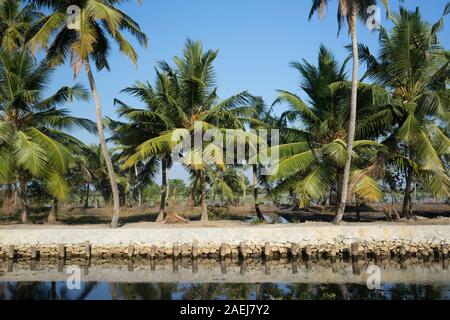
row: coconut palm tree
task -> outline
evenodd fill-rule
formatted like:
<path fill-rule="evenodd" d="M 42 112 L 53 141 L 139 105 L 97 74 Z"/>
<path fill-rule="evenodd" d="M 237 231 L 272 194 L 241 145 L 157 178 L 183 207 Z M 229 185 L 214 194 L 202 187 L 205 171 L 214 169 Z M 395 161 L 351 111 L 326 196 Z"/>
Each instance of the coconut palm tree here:
<path fill-rule="evenodd" d="M 399 15 L 392 16 L 394 26 L 389 32 L 383 28 L 380 35 L 380 51 L 377 57 L 371 54 L 367 46 L 360 45 L 360 58 L 367 66 L 366 76 L 392 92 L 393 97 L 390 102 L 384 105 L 363 120 L 362 124 L 370 134 L 381 134 L 390 152 L 386 159 L 394 166 L 404 173 L 404 190 L 403 215 L 408 217 L 412 215 L 411 202 L 412 185 L 418 180 L 426 182 L 431 192 L 436 196 L 448 197 L 450 193 L 450 179 L 445 164 L 445 158 L 450 152 L 450 140 L 447 135 L 450 121 L 448 106 L 450 101 L 450 94 L 447 86 L 449 70 L 450 56 L 440 45 L 438 33 L 443 28 L 443 17 L 432 26 L 422 20 L 419 9 L 410 12 L 401 7 Z"/>
<path fill-rule="evenodd" d="M 223 205 L 223 200 L 227 200 L 228 202 L 232 202 L 236 195 L 239 197 L 239 192 L 241 192 L 241 178 L 237 169 L 233 167 L 228 167 L 222 168 L 213 166 L 207 169 L 207 173 L 211 187 L 211 204 L 214 205 L 216 204 L 216 196 L 220 195 Z"/>
<path fill-rule="evenodd" d="M 202 44 L 198 41 L 188 40 L 185 46 L 183 56 L 174 58 L 175 66 L 174 70 L 167 62 L 160 62 L 159 68 L 169 76 L 171 90 L 173 94 L 167 104 L 171 108 L 166 112 L 166 117 L 170 117 L 174 125 L 174 129 L 164 132 L 156 138 L 151 138 L 139 146 L 136 153 L 127 161 L 127 165 L 132 165 L 137 161 L 173 148 L 179 142 L 172 140 L 173 134 L 179 130 L 187 130 L 191 135 L 192 141 L 195 128 L 201 126 L 201 136 L 209 128 L 243 128 L 243 124 L 239 121 L 239 116 L 247 112 L 247 108 L 252 104 L 253 98 L 249 93 L 243 92 L 221 101 L 218 96 L 215 84 L 215 76 L 213 63 L 219 52 L 210 50 L 204 52 Z M 206 191 L 206 177 L 205 172 L 207 165 L 204 161 L 194 161 L 204 156 L 198 149 L 194 148 L 190 150 L 183 150 L 183 164 L 194 172 L 198 179 L 201 192 L 202 221 L 208 221 Z M 212 145 L 207 142 L 203 147 Z"/>
<path fill-rule="evenodd" d="M 348 96 L 351 87 L 345 71 L 346 63 L 340 65 L 330 51 L 321 45 L 319 52 L 317 67 L 304 60 L 290 64 L 301 74 L 301 89 L 307 94 L 309 101 L 305 102 L 296 94 L 279 89 L 279 95 L 274 105 L 283 102 L 289 103 L 289 110 L 281 115 L 280 123 L 286 122 L 294 124 L 299 120 L 302 127 L 281 127 L 281 134 L 283 142 L 280 146 L 270 148 L 278 149 L 280 157 L 277 173 L 271 177 L 271 181 L 278 180 L 279 184 L 274 191 L 282 191 L 293 190 L 300 195 L 300 206 L 306 206 L 309 202 L 323 200 L 335 185 L 338 200 L 342 192 L 349 192 L 344 189 L 344 174 L 346 159 L 346 144 L 344 140 L 347 135 L 346 124 L 350 115 L 350 106 Z M 364 152 L 367 156 L 359 158 L 353 151 L 354 165 L 350 174 L 351 184 L 350 190 L 363 200 L 379 200 L 382 194 L 375 181 L 370 175 L 369 167 L 367 162 L 376 161 L 376 154 L 373 148 L 382 147 L 378 142 L 367 140 L 354 141 L 355 151 Z M 360 84 L 358 112 L 362 115 L 370 112 L 374 101 L 383 101 L 384 95 L 378 96 L 376 87 Z M 368 168 L 359 170 L 356 165 L 361 165 Z M 370 155 L 370 161 L 366 161 Z"/>
<path fill-rule="evenodd" d="M 149 83 L 144 83 L 138 82 L 134 85 L 121 91 L 139 99 L 145 104 L 146 108 L 142 109 L 134 108 L 117 99 L 116 98 L 115 103 L 118 107 L 118 112 L 120 116 L 126 118 L 129 122 L 116 127 L 116 134 L 122 136 L 121 143 L 129 148 L 131 157 L 135 149 L 150 138 L 157 138 L 161 133 L 175 128 L 175 124 L 171 116 L 173 112 L 172 107 L 173 102 L 176 98 L 176 92 L 170 78 L 169 73 L 156 70 L 156 81 L 154 87 Z M 156 221 L 159 222 L 163 221 L 166 202 L 168 194 L 168 170 L 172 164 L 171 157 L 171 150 L 163 147 L 157 155 L 161 165 L 161 193 L 160 210 Z M 133 162 L 129 161 L 125 163 L 125 168 L 133 166 L 140 161 L 144 161 L 147 163 L 154 161 L 155 155 L 147 158 L 143 157 Z"/>
<path fill-rule="evenodd" d="M 24 7 L 20 1 L 12 0 L 2 0 L 0 3 L 0 41 L 2 49 L 11 51 L 16 50 L 24 46 L 26 42 L 26 34 L 34 22 L 41 17 L 40 13 L 36 11 L 32 5 L 25 5 Z"/>
<path fill-rule="evenodd" d="M 358 78 L 358 70 L 359 66 L 358 53 L 357 28 L 357 19 L 361 18 L 365 23 L 367 18 L 367 9 L 372 5 L 376 4 L 376 0 L 338 0 L 338 10 L 337 14 L 338 22 L 338 34 L 341 29 L 343 23 L 347 22 L 351 38 L 353 58 L 352 83 L 351 92 L 351 103 L 350 114 L 346 139 L 346 144 L 347 154 L 342 179 L 342 189 L 340 201 L 334 222 L 338 224 L 341 222 L 345 209 L 347 199 L 349 178 L 351 166 L 354 136 L 356 124 L 357 102 Z M 327 8 L 328 0 L 313 0 L 309 16 L 309 20 L 317 12 L 320 17 L 324 15 Z M 383 2 L 387 8 L 388 0 L 383 0 Z"/>
<path fill-rule="evenodd" d="M 121 32 L 128 31 L 142 45 L 147 45 L 147 37 L 140 29 L 138 24 L 129 16 L 115 6 L 124 1 L 116 0 L 89 0 L 77 1 L 76 4 L 80 10 L 79 16 L 75 18 L 78 25 L 74 28 L 69 28 L 67 21 L 68 17 L 66 13 L 69 6 L 73 5 L 73 1 L 49 0 L 31 0 L 33 4 L 50 10 L 50 13 L 38 21 L 33 27 L 30 33 L 29 42 L 31 48 L 35 49 L 41 46 L 46 47 L 47 58 L 54 65 L 63 64 L 69 58 L 75 77 L 84 65 L 95 104 L 96 110 L 97 126 L 102 152 L 108 172 L 114 204 L 114 214 L 110 227 L 118 227 L 120 212 L 120 200 L 113 163 L 109 154 L 102 123 L 102 114 L 100 98 L 95 81 L 91 66 L 91 60 L 95 63 L 97 70 L 109 69 L 108 57 L 110 52 L 110 46 L 111 38 L 119 45 L 120 51 L 128 57 L 136 65 L 138 56 L 133 47 Z"/>
<path fill-rule="evenodd" d="M 272 108 L 268 108 L 264 101 L 261 97 L 255 97 L 253 104 L 250 108 L 247 108 L 245 114 L 239 118 L 242 124 L 247 128 L 255 130 L 264 129 L 269 131 L 272 129 L 278 130 L 280 126 L 277 119 L 272 114 Z M 258 163 L 259 159 L 256 158 L 248 160 L 253 163 L 250 165 L 252 170 L 252 178 L 253 200 L 256 215 L 260 221 L 264 221 L 264 217 L 259 206 L 259 192 L 260 180 L 265 180 L 265 176 L 260 176 L 261 167 Z M 248 142 L 248 149 L 257 153 L 259 148 L 258 144 L 256 145 L 252 145 L 252 141 L 258 142 L 259 138 L 253 139 L 250 137 L 255 133 L 246 131 L 246 135 L 249 137 Z M 268 137 L 272 135 L 269 133 Z M 252 162 L 257 162 L 256 164 Z"/>
<path fill-rule="evenodd" d="M 237 181 L 239 188 L 240 193 L 239 192 L 238 199 L 238 204 L 240 204 L 240 194 L 243 194 L 242 195 L 242 204 L 245 205 L 247 190 L 249 186 L 249 181 L 246 175 L 245 176 L 245 171 L 241 168 L 237 173 L 238 177 L 236 178 L 238 179 Z"/>
<path fill-rule="evenodd" d="M 38 65 L 27 49 L 13 53 L 1 50 L 0 56 L 0 183 L 15 184 L 18 179 L 20 186 L 20 196 L 22 207 L 21 221 L 26 223 L 29 206 L 27 188 L 29 179 L 33 177 L 39 178 L 44 181 L 49 193 L 59 199 L 64 199 L 68 193 L 68 188 L 62 176 L 67 172 L 71 154 L 67 146 L 70 136 L 62 130 L 69 130 L 77 128 L 83 128 L 95 133 L 95 126 L 89 120 L 71 117 L 66 109 L 57 109 L 61 105 L 77 98 L 86 100 L 88 96 L 87 92 L 79 85 L 72 87 L 62 87 L 55 93 L 47 97 L 43 97 L 53 69 L 44 61 Z"/>

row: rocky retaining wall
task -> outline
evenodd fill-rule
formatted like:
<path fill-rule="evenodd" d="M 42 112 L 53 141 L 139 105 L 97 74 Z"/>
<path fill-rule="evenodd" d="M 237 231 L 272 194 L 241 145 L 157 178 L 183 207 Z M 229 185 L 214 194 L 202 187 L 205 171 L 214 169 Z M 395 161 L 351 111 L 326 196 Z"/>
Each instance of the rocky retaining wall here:
<path fill-rule="evenodd" d="M 243 258 L 264 256 L 268 258 L 293 256 L 320 257 L 352 256 L 367 257 L 400 256 L 429 257 L 447 257 L 450 241 L 450 225 L 367 225 L 332 226 L 334 225 L 260 226 L 225 228 L 203 227 L 192 228 L 169 227 L 155 228 L 123 228 L 117 229 L 72 227 L 8 228 L 0 228 L 0 257 L 6 258 L 27 257 L 31 258 L 44 257 L 101 257 L 105 258 L 142 256 L 154 258 L 159 257 L 217 257 L 221 258 L 241 256 Z"/>

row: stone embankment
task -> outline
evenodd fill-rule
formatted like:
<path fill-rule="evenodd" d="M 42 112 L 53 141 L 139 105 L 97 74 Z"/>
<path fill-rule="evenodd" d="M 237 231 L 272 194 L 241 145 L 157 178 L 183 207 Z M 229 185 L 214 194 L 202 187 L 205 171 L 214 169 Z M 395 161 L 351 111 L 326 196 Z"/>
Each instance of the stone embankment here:
<path fill-rule="evenodd" d="M 28 228 L 0 227 L 0 257 L 4 259 L 50 257 L 66 258 L 77 257 L 89 258 L 94 257 L 108 258 L 137 256 L 154 258 L 175 257 L 200 257 L 223 258 L 231 257 L 252 258 L 264 257 L 268 259 L 300 256 L 311 258 L 343 257 L 347 256 L 360 257 L 385 257 L 389 256 L 412 257 L 447 257 L 450 244 L 450 225 L 425 225 L 365 224 L 338 226 L 324 225 L 254 226 L 246 226 L 231 228 L 210 227 L 170 228 L 122 228 L 118 229 L 69 227 L 46 227 Z"/>

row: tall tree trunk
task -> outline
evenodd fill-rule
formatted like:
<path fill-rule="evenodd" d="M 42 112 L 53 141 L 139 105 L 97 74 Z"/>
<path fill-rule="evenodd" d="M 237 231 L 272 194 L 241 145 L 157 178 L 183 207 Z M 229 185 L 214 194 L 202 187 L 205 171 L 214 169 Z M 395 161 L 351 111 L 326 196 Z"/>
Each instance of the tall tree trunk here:
<path fill-rule="evenodd" d="M 243 191 L 243 195 L 242 204 L 245 205 L 246 193 L 246 186 L 244 186 Z"/>
<path fill-rule="evenodd" d="M 28 196 L 27 181 L 24 175 L 24 173 L 19 173 L 20 189 L 20 199 L 22 208 L 21 215 L 21 222 L 23 223 L 27 223 L 28 215 L 28 209 L 29 211 L 28 204 Z"/>
<path fill-rule="evenodd" d="M 412 207 L 411 198 L 411 187 L 413 175 L 411 168 L 408 168 L 406 172 L 405 186 L 405 190 L 404 195 L 402 213 L 402 217 L 406 217 L 408 218 L 412 216 L 412 212 L 411 211 Z"/>
<path fill-rule="evenodd" d="M 203 169 L 199 170 L 199 175 L 201 191 L 201 221 L 206 223 L 209 219 L 208 220 L 207 200 L 207 196 L 205 179 L 205 175 L 203 171 Z"/>
<path fill-rule="evenodd" d="M 84 207 L 87 208 L 89 207 L 89 194 L 90 190 L 89 190 L 90 188 L 89 183 L 86 183 L 86 197 Z"/>
<path fill-rule="evenodd" d="M 18 192 L 18 190 L 17 183 L 14 183 L 14 192 L 13 207 L 16 208 L 17 208 Z"/>
<path fill-rule="evenodd" d="M 189 204 L 192 209 L 195 205 L 196 204 L 195 194 L 197 186 L 198 176 L 197 177 L 197 172 L 195 172 L 196 177 L 194 179 L 193 184 L 191 190 L 190 200 L 190 204 Z"/>
<path fill-rule="evenodd" d="M 176 193 L 177 189 L 176 186 L 174 186 L 173 191 L 172 197 L 172 201 L 173 205 L 176 205 Z"/>
<path fill-rule="evenodd" d="M 339 207 L 342 192 L 343 180 L 344 170 L 341 168 L 339 168 L 338 171 L 338 178 L 336 192 L 336 201 L 334 205 L 335 207 L 335 211 L 337 211 Z"/>
<path fill-rule="evenodd" d="M 216 192 L 214 188 L 212 191 L 211 201 L 211 205 L 213 208 L 216 204 Z"/>
<path fill-rule="evenodd" d="M 259 207 L 258 200 L 258 184 L 257 169 L 257 165 L 252 165 L 253 177 L 253 189 L 254 205 L 255 211 L 258 218 L 262 221 L 264 220 L 264 218 L 261 211 Z"/>
<path fill-rule="evenodd" d="M 141 186 L 139 186 L 138 191 L 138 206 L 141 208 L 143 205 L 142 197 L 142 193 Z"/>
<path fill-rule="evenodd" d="M 97 190 L 95 191 L 94 202 L 94 208 L 98 209 L 99 207 L 99 191 Z"/>
<path fill-rule="evenodd" d="M 142 187 L 141 182 L 139 178 L 139 174 L 138 169 L 136 163 L 134 167 L 135 169 L 135 175 L 137 180 L 138 190 L 138 207 L 141 208 L 142 206 Z"/>
<path fill-rule="evenodd" d="M 101 107 L 100 98 L 98 94 L 96 85 L 90 65 L 89 58 L 84 61 L 84 64 L 87 75 L 92 93 L 95 102 L 96 110 L 97 126 L 102 152 L 106 165 L 110 181 L 113 198 L 114 207 L 113 216 L 111 223 L 111 227 L 114 228 L 118 227 L 120 214 L 120 201 L 119 192 L 116 180 L 116 175 L 114 171 L 113 165 L 108 149 L 105 137 L 102 121 L 102 114 Z"/>
<path fill-rule="evenodd" d="M 347 148 L 347 157 L 344 170 L 339 206 L 334 221 L 335 224 L 339 224 L 342 220 L 344 213 L 347 199 L 349 178 L 352 158 L 351 159 L 356 122 L 357 101 L 358 79 L 358 74 L 359 62 L 358 55 L 357 32 L 356 28 L 357 16 L 357 8 L 355 4 L 352 5 L 352 12 L 349 19 L 349 25 L 351 36 L 353 55 L 352 87 L 351 90 L 351 104 L 350 117 L 348 125 Z"/>
<path fill-rule="evenodd" d="M 58 208 L 59 202 L 57 198 L 54 198 L 53 201 L 51 210 L 47 219 L 47 223 L 51 224 L 55 223 L 58 219 Z"/>
<path fill-rule="evenodd" d="M 161 162 L 161 175 L 162 179 L 161 184 L 161 192 L 160 205 L 160 209 L 156 222 L 162 222 L 164 219 L 164 214 L 166 201 L 167 187 L 167 160 L 166 156 L 163 156 Z"/>

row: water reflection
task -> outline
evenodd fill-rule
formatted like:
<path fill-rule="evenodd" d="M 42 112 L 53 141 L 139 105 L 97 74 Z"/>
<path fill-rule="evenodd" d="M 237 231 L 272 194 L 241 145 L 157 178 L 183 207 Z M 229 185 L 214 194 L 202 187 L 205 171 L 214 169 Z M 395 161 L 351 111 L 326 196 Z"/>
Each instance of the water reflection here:
<path fill-rule="evenodd" d="M 18 300 L 27 299 L 50 300 L 83 300 L 87 299 L 116 300 L 156 300 L 187 299 L 191 300 L 214 299 L 258 300 L 279 299 L 305 300 L 328 299 L 332 300 L 349 299 L 375 299 L 379 300 L 402 299 L 414 300 L 429 299 L 450 299 L 450 280 L 447 260 L 398 260 L 394 259 L 375 261 L 349 259 L 311 260 L 247 260 L 175 259 L 159 260 L 131 259 L 129 260 L 68 260 L 42 261 L 38 260 L 26 261 L 0 261 L 0 300 Z M 380 267 L 384 275 L 380 290 L 370 290 L 365 283 L 365 274 L 367 266 L 375 264 Z M 66 270 L 69 265 L 77 265 L 81 268 L 82 282 L 80 290 L 69 290 L 65 281 L 67 277 Z"/>
<path fill-rule="evenodd" d="M 339 300 L 343 299 L 410 300 L 438 300 L 450 298 L 450 286 L 446 285 L 391 284 L 384 284 L 381 290 L 369 290 L 365 285 L 357 284 L 286 284 L 264 283 L 249 284 L 241 283 L 237 284 L 201 283 L 190 284 L 186 283 L 179 284 L 173 283 L 83 283 L 81 290 L 68 290 L 64 282 L 2 282 L 0 286 L 0 300 L 89 300 L 93 299 L 100 300 L 206 300 L 217 299 L 252 300 L 270 300 L 274 299 L 295 300 Z"/>

